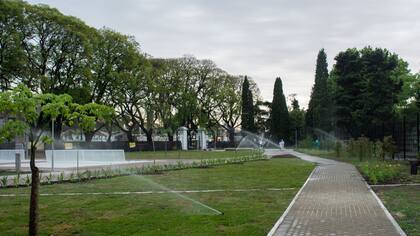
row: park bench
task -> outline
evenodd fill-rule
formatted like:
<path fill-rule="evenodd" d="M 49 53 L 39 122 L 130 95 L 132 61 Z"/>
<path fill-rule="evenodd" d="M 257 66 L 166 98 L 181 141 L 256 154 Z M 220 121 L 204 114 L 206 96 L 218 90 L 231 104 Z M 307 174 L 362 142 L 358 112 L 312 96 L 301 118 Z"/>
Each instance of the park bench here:
<path fill-rule="evenodd" d="M 411 174 L 412 175 L 417 175 L 417 171 L 418 167 L 420 164 L 420 160 L 412 160 L 414 161 L 410 161 L 411 171 L 410 170 Z"/>

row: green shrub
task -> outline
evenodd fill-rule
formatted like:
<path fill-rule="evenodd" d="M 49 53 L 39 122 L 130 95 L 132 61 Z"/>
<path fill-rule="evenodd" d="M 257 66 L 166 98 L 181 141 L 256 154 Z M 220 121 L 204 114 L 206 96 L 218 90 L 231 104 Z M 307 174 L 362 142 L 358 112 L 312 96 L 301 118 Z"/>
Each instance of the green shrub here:
<path fill-rule="evenodd" d="M 3 187 L 7 187 L 8 181 L 8 176 L 3 176 L 0 181 L 0 182 Z"/>
<path fill-rule="evenodd" d="M 306 138 L 300 141 L 298 145 L 300 149 L 301 148 L 313 148 L 313 141 L 311 137 L 306 137 Z"/>
<path fill-rule="evenodd" d="M 325 150 L 331 150 L 335 149 L 336 145 L 337 142 L 330 139 L 323 139 L 321 140 L 320 141 L 320 149 Z"/>
<path fill-rule="evenodd" d="M 349 158 L 355 157 L 357 156 L 356 153 L 356 141 L 354 139 L 350 139 L 347 144 L 346 148 L 346 152 Z"/>
<path fill-rule="evenodd" d="M 383 140 L 383 149 L 384 155 L 387 155 L 388 155 L 391 159 L 396 152 L 397 152 L 397 147 L 394 141 L 391 136 L 385 136 Z M 384 157 L 385 160 L 385 156 Z"/>
<path fill-rule="evenodd" d="M 370 184 L 382 184 L 391 183 L 397 180 L 401 175 L 402 171 L 402 167 L 398 164 L 394 164 L 387 162 L 379 162 L 375 163 L 371 162 L 363 162 L 365 163 L 361 163 L 357 166 L 361 173 Z"/>
<path fill-rule="evenodd" d="M 384 160 L 383 143 L 379 140 L 374 143 L 373 144 L 373 152 L 372 154 L 374 159 L 383 160 Z"/>
<path fill-rule="evenodd" d="M 340 141 L 336 141 L 335 146 L 335 151 L 336 157 L 339 157 L 337 158 L 341 157 L 342 153 L 342 145 Z"/>

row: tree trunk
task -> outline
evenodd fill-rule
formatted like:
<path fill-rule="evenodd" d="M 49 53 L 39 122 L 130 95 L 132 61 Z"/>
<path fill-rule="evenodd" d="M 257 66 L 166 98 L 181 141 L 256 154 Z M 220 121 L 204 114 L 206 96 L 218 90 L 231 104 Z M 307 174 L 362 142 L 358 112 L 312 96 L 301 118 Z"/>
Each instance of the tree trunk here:
<path fill-rule="evenodd" d="M 107 142 L 110 143 L 111 143 L 112 139 L 111 141 L 112 137 L 112 126 L 108 126 L 110 127 L 107 127 L 108 135 Z"/>
<path fill-rule="evenodd" d="M 167 136 L 168 136 L 168 140 L 169 142 L 173 142 L 174 140 L 173 134 L 168 133 Z"/>
<path fill-rule="evenodd" d="M 31 144 L 31 150 L 30 165 L 32 177 L 31 192 L 30 198 L 29 215 L 29 234 L 30 236 L 34 236 L 38 235 L 38 224 L 39 212 L 38 208 L 39 190 L 40 181 L 39 176 L 39 170 L 35 165 L 35 160 L 36 146 L 33 144 Z"/>
<path fill-rule="evenodd" d="M 84 133 L 85 138 L 85 142 L 87 143 L 91 143 L 92 139 L 93 139 L 94 133 Z"/>
<path fill-rule="evenodd" d="M 147 138 L 147 142 L 150 143 L 154 142 L 153 141 L 152 135 L 152 131 L 147 131 L 149 132 L 145 132 Z"/>
<path fill-rule="evenodd" d="M 216 129 L 213 133 L 213 142 L 214 140 L 213 144 L 213 148 L 216 149 L 217 149 L 217 136 L 218 134 Z"/>
<path fill-rule="evenodd" d="M 134 142 L 134 140 L 135 142 L 134 137 L 131 130 L 127 131 L 124 131 L 127 137 L 127 140 L 130 142 Z"/>
<path fill-rule="evenodd" d="M 228 132 L 229 134 L 229 140 L 231 147 L 235 147 L 235 129 L 233 128 L 229 128 Z"/>
<path fill-rule="evenodd" d="M 57 140 L 61 140 L 61 136 L 63 125 L 63 121 L 61 116 L 57 117 L 57 118 L 54 123 L 54 139 Z"/>

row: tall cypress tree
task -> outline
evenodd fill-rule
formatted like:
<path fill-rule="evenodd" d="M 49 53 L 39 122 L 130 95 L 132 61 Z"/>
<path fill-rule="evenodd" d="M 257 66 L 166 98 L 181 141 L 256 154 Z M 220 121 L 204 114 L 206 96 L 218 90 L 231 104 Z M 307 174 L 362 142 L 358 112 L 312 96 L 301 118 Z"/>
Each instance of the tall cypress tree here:
<path fill-rule="evenodd" d="M 252 93 L 250 89 L 250 84 L 248 79 L 247 76 L 245 76 L 242 87 L 242 110 L 241 121 L 242 129 L 253 132 L 254 130 L 255 132 L 254 116 L 254 112 L 253 97 Z"/>
<path fill-rule="evenodd" d="M 313 87 L 309 104 L 305 119 L 307 127 L 318 128 L 326 131 L 330 131 L 332 127 L 331 121 L 332 121 L 331 117 L 332 101 L 332 96 L 328 90 L 328 77 L 329 79 L 328 70 L 327 57 L 324 49 L 321 49 L 318 54 L 317 58 L 315 76 L 315 82 Z"/>
<path fill-rule="evenodd" d="M 285 97 L 283 91 L 281 78 L 277 77 L 274 86 L 272 106 L 271 113 L 271 127 L 270 132 L 273 137 L 277 141 L 281 139 L 287 140 L 289 137 L 289 116 Z"/>

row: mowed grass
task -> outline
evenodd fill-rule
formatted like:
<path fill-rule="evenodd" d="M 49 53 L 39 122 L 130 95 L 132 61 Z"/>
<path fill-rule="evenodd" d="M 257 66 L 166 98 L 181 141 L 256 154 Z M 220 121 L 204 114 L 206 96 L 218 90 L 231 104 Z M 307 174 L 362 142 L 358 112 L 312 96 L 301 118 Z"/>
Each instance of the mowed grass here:
<path fill-rule="evenodd" d="M 154 151 L 128 152 L 125 153 L 126 159 L 130 160 L 147 159 L 201 159 L 224 158 L 230 158 L 244 156 L 251 155 L 257 151 L 248 150 L 226 151 L 222 150 L 218 151 L 208 151 L 190 150 L 188 151 Z"/>
<path fill-rule="evenodd" d="M 259 161 L 201 169 L 191 169 L 167 172 L 161 175 L 129 176 L 75 183 L 41 186 L 41 193 L 79 193 L 110 192 L 180 190 L 208 190 L 261 189 L 261 191 L 237 192 L 233 191 L 200 193 L 182 193 L 182 197 L 172 193 L 165 193 L 114 195 L 40 196 L 40 235 L 265 235 L 271 228 L 286 208 L 314 167 L 314 165 L 295 158 L 286 157 L 263 161 Z M 24 235 L 27 231 L 29 188 L 0 189 L 0 194 L 21 194 L 15 197 L 0 197 L 0 232 L 5 235 Z M 220 216 L 205 207 L 184 198 L 186 197 L 194 199 L 224 213 Z M 278 191 L 267 191 L 268 188 L 294 188 Z"/>
<path fill-rule="evenodd" d="M 375 190 L 387 208 L 391 213 L 397 221 L 403 230 L 410 236 L 416 236 L 420 235 L 420 186 L 403 186 L 399 187 L 388 187 L 376 188 Z"/>

